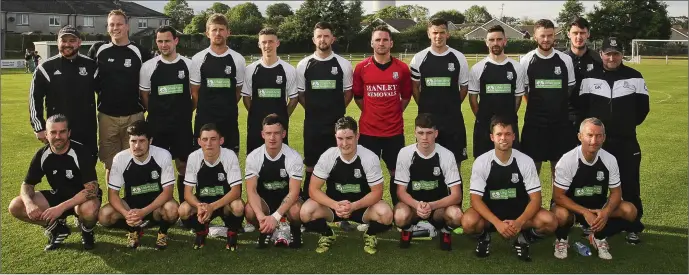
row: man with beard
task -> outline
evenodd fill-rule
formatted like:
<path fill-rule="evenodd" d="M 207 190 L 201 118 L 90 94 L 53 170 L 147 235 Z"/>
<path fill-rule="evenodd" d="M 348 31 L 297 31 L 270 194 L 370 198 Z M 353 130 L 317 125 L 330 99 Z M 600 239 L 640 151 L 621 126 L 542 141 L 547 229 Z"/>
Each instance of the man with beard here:
<path fill-rule="evenodd" d="M 359 143 L 383 159 L 388 168 L 390 179 L 389 191 L 393 205 L 398 204 L 396 185 L 392 181 L 395 176 L 395 168 L 398 152 L 403 148 L 405 144 L 402 114 L 408 105 L 411 97 L 411 79 L 408 67 L 404 62 L 391 56 L 390 50 L 394 46 L 390 31 L 386 26 L 380 25 L 373 30 L 371 41 L 371 46 L 374 50 L 374 55 L 357 64 L 354 73 L 352 90 L 356 104 L 362 112 L 360 119 L 360 136 Z"/>
<path fill-rule="evenodd" d="M 36 136 L 42 143 L 47 143 L 44 116 L 44 105 L 47 118 L 59 113 L 65 115 L 69 119 L 71 128 L 71 139 L 83 145 L 96 160 L 98 150 L 97 145 L 97 125 L 95 113 L 95 94 L 98 88 L 97 80 L 98 70 L 95 62 L 90 58 L 78 52 L 81 42 L 78 31 L 72 25 L 67 25 L 58 32 L 58 46 L 59 54 L 50 58 L 40 65 L 34 73 L 29 93 L 30 97 L 29 103 L 30 121 Z"/>
<path fill-rule="evenodd" d="M 297 87 L 299 94 L 299 103 L 303 106 L 305 113 L 303 136 L 304 144 L 304 163 L 306 167 L 306 176 L 301 194 L 302 200 L 307 200 L 309 196 L 309 186 L 314 167 L 320 156 L 328 149 L 337 145 L 333 137 L 335 133 L 333 126 L 345 113 L 345 109 L 352 99 L 352 67 L 350 62 L 333 52 L 331 46 L 336 39 L 332 32 L 333 28 L 331 24 L 326 22 L 319 22 L 314 27 L 312 40 L 316 47 L 316 51 L 299 62 L 297 66 Z"/>
<path fill-rule="evenodd" d="M 631 244 L 638 244 L 640 240 L 639 235 L 645 228 L 640 219 L 643 215 L 643 208 L 640 196 L 640 167 L 642 154 L 636 133 L 636 127 L 642 124 L 650 111 L 649 102 L 649 93 L 644 79 L 640 72 L 627 66 L 622 63 L 623 53 L 622 42 L 613 37 L 609 37 L 603 41 L 601 56 L 604 65 L 587 73 L 581 85 L 580 98 L 583 106 L 583 113 L 588 117 L 597 117 L 606 125 L 606 141 L 602 148 L 611 153 L 617 159 L 619 167 L 622 187 L 622 196 L 624 200 L 632 203 L 637 208 L 638 214 L 636 218 L 628 228 L 626 240 Z"/>
<path fill-rule="evenodd" d="M 576 146 L 576 131 L 569 119 L 568 110 L 569 97 L 576 82 L 571 57 L 553 48 L 554 40 L 554 26 L 551 20 L 541 19 L 535 23 L 535 33 L 534 37 L 538 44 L 538 48 L 526 54 L 520 61 L 526 73 L 525 82 L 527 106 L 522 134 L 522 151 L 534 160 L 539 175 L 542 162 L 551 161 L 551 185 L 554 178 L 555 165 L 562 155 Z"/>
<path fill-rule="evenodd" d="M 191 81 L 201 84 L 198 86 L 192 86 L 192 92 L 194 106 L 198 106 L 194 123 L 194 135 L 196 140 L 200 135 L 200 128 L 207 123 L 214 123 L 226 141 L 221 146 L 230 149 L 239 154 L 239 146 L 238 105 L 244 79 L 246 63 L 243 56 L 227 46 L 227 39 L 230 35 L 229 27 L 227 18 L 221 14 L 211 14 L 206 23 L 206 35 L 210 40 L 210 46 L 196 54 L 192 57 L 193 69 Z M 197 142 L 194 147 L 199 148 L 200 146 Z"/>
<path fill-rule="evenodd" d="M 98 79 L 99 87 L 97 104 L 98 109 L 99 141 L 99 157 L 105 166 L 106 180 L 108 180 L 113 159 L 116 154 L 129 147 L 129 138 L 126 132 L 127 127 L 136 121 L 144 119 L 144 108 L 141 102 L 138 88 L 141 65 L 151 58 L 149 50 L 145 49 L 129 40 L 128 34 L 129 30 L 128 17 L 122 10 L 113 10 L 107 16 L 107 30 L 112 41 L 106 42 L 99 42 L 93 45 L 88 52 L 88 56 L 96 61 L 98 66 Z"/>
<path fill-rule="evenodd" d="M 578 102 L 579 98 L 579 93 L 582 81 L 586 72 L 590 72 L 595 68 L 602 66 L 602 61 L 600 56 L 596 51 L 588 49 L 586 42 L 590 35 L 589 30 L 589 24 L 587 20 L 581 17 L 576 17 L 569 25 L 568 36 L 570 40 L 570 48 L 565 53 L 571 57 L 575 74 L 576 82 L 569 99 L 569 119 L 576 128 L 582 119 L 581 107 Z"/>
<path fill-rule="evenodd" d="M 517 121 L 517 112 L 520 106 L 521 99 L 524 94 L 524 84 L 525 73 L 521 64 L 505 55 L 504 48 L 507 43 L 507 39 L 504 33 L 504 29 L 499 25 L 495 25 L 487 30 L 486 44 L 489 49 L 489 55 L 474 65 L 471 70 L 469 85 L 469 99 L 472 111 L 476 117 L 474 128 L 473 153 L 474 159 L 495 147 L 490 138 L 490 118 L 496 115 L 508 117 L 513 121 Z M 516 123 L 514 124 L 515 140 L 513 147 L 518 148 L 518 128 Z"/>
<path fill-rule="evenodd" d="M 152 141 L 152 145 L 168 150 L 171 154 L 175 162 L 179 177 L 183 177 L 186 169 L 186 159 L 191 152 L 193 144 L 192 123 L 192 95 L 190 95 L 190 87 L 198 86 L 199 82 L 194 82 L 190 73 L 197 71 L 192 69 L 192 64 L 191 60 L 177 53 L 176 46 L 178 42 L 177 31 L 169 26 L 162 26 L 156 30 L 156 43 L 161 54 L 145 62 L 142 66 L 139 85 L 142 102 L 148 111 L 147 121 L 149 122 Z M 184 182 L 177 182 L 178 198 L 180 203 L 184 201 Z"/>
<path fill-rule="evenodd" d="M 70 140 L 70 126 L 67 118 L 61 114 L 57 114 L 48 118 L 46 126 L 48 144 L 38 150 L 31 161 L 27 174 L 21 188 L 20 195 L 12 200 L 9 205 L 9 211 L 12 216 L 24 222 L 40 225 L 45 228 L 45 235 L 49 238 L 44 250 L 52 250 L 60 248 L 70 234 L 70 230 L 65 221 L 66 217 L 70 215 L 78 215 L 84 249 L 89 250 L 94 248 L 95 237 L 93 230 L 96 224 L 101 203 L 101 193 L 97 180 L 95 168 L 95 161 L 90 152 L 80 144 Z M 45 175 L 51 190 L 35 191 L 35 187 Z"/>
<path fill-rule="evenodd" d="M 418 113 L 431 113 L 436 120 L 438 128 L 438 136 L 436 142 L 451 151 L 454 155 L 457 165 L 461 167 L 461 162 L 467 158 L 466 145 L 466 132 L 461 105 L 467 94 L 470 68 L 464 55 L 446 44 L 450 34 L 447 28 L 448 24 L 445 19 L 432 19 L 428 24 L 427 33 L 432 45 L 416 54 L 410 62 L 411 74 L 413 82 L 413 96 L 418 105 Z"/>
<path fill-rule="evenodd" d="M 276 51 L 280 45 L 276 30 L 272 28 L 263 28 L 258 35 L 258 45 L 262 53 L 262 58 L 247 66 L 242 93 L 244 105 L 248 111 L 247 124 L 247 155 L 264 143 L 261 133 L 263 120 L 268 114 L 276 113 L 283 121 L 286 135 L 283 142 L 288 143 L 287 135 L 289 118 L 298 104 L 298 96 L 296 80 L 296 71 L 293 66 L 279 58 Z"/>

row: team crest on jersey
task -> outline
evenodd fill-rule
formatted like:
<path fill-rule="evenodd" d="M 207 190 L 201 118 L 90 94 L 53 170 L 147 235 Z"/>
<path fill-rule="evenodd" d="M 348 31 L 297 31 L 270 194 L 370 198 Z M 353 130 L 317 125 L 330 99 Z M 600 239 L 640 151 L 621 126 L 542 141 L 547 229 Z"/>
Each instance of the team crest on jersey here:
<path fill-rule="evenodd" d="M 338 74 L 338 70 L 337 67 L 332 67 L 331 74 L 336 75 Z"/>
<path fill-rule="evenodd" d="M 131 67 L 132 63 L 131 64 L 131 59 L 125 59 L 124 64 L 125 67 Z"/>
<path fill-rule="evenodd" d="M 616 40 L 615 39 L 611 39 L 610 42 L 610 46 L 615 47 L 617 46 Z"/>
<path fill-rule="evenodd" d="M 599 171 L 598 170 L 596 179 L 599 181 L 603 181 L 605 178 L 604 173 L 603 171 Z"/>
<path fill-rule="evenodd" d="M 276 80 L 276 84 L 281 84 L 283 83 L 283 79 L 282 76 L 277 76 Z"/>
<path fill-rule="evenodd" d="M 218 181 L 225 181 L 226 178 L 224 173 L 218 173 Z"/>
<path fill-rule="evenodd" d="M 155 180 L 159 178 L 159 175 L 157 171 L 152 171 L 151 174 L 151 178 Z"/>
<path fill-rule="evenodd" d="M 50 192 L 51 194 L 55 195 L 57 193 L 57 189 L 51 189 Z"/>
<path fill-rule="evenodd" d="M 518 183 L 519 181 L 519 177 L 518 173 L 512 173 L 512 175 L 511 182 L 514 183 Z"/>
<path fill-rule="evenodd" d="M 72 170 L 66 170 L 66 178 L 71 179 L 74 177 L 73 172 L 72 174 Z"/>
<path fill-rule="evenodd" d="M 433 175 L 435 176 L 439 176 L 441 173 L 440 167 L 434 167 L 433 171 Z"/>
<path fill-rule="evenodd" d="M 230 75 L 232 71 L 232 67 L 230 66 L 226 66 L 224 72 L 229 75 L 229 73 Z"/>
<path fill-rule="evenodd" d="M 180 70 L 179 72 L 178 70 L 178 77 L 179 79 L 183 79 L 185 78 L 185 74 L 184 70 Z"/>
<path fill-rule="evenodd" d="M 399 73 L 397 72 L 393 72 L 392 76 L 394 80 L 395 78 L 395 80 L 399 79 Z"/>
<path fill-rule="evenodd" d="M 556 75 L 560 75 L 561 74 L 561 70 L 560 66 L 556 66 L 554 70 L 554 72 Z"/>
<path fill-rule="evenodd" d="M 286 178 L 287 177 L 287 173 L 285 169 L 280 169 L 280 175 L 282 178 Z"/>
<path fill-rule="evenodd" d="M 84 67 L 79 67 L 79 75 L 84 76 L 88 75 L 87 74 L 86 68 Z"/>
<path fill-rule="evenodd" d="M 510 71 L 508 71 L 507 74 L 507 79 L 509 80 L 513 80 L 513 73 Z"/>
<path fill-rule="evenodd" d="M 587 71 L 592 71 L 593 69 L 593 64 L 587 64 Z"/>
<path fill-rule="evenodd" d="M 448 63 L 448 71 L 453 72 L 455 69 L 454 63 Z"/>
<path fill-rule="evenodd" d="M 357 178 L 361 178 L 362 175 L 360 169 L 354 169 L 354 177 Z"/>
<path fill-rule="evenodd" d="M 57 170 L 53 170 L 53 175 L 57 174 L 58 171 Z"/>

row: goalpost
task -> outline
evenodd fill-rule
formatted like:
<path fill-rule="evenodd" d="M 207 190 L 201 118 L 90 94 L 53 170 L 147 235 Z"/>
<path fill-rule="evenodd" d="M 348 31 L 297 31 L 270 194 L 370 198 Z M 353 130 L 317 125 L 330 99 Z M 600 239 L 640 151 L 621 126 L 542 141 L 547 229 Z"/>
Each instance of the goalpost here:
<path fill-rule="evenodd" d="M 689 40 L 669 40 L 647 39 L 633 39 L 631 45 L 631 58 L 627 61 L 634 63 L 641 63 L 642 59 L 641 51 L 648 52 L 647 56 L 653 56 L 665 59 L 666 65 L 669 61 L 669 55 L 687 56 L 687 47 L 689 44 Z M 658 43 L 663 46 L 647 46 L 645 42 Z"/>

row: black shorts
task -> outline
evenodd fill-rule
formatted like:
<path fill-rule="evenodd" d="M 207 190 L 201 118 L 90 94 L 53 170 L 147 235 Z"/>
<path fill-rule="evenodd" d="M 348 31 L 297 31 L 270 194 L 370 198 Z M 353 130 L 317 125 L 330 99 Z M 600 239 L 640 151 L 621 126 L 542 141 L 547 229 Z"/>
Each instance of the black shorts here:
<path fill-rule="evenodd" d="M 169 151 L 173 159 L 178 159 L 185 162 L 193 149 L 194 143 L 194 138 L 190 127 L 177 130 L 166 130 L 158 131 L 152 134 L 152 145 L 162 148 Z"/>
<path fill-rule="evenodd" d="M 473 141 L 473 153 L 474 159 L 485 153 L 495 148 L 494 142 L 490 140 L 490 120 L 481 120 L 477 119 L 474 126 Z M 512 148 L 520 150 L 519 139 L 519 127 L 516 122 L 513 126 L 514 130 L 515 138 Z"/>
<path fill-rule="evenodd" d="M 464 125 L 462 125 L 461 129 L 447 130 L 438 130 L 438 136 L 435 141 L 442 146 L 449 150 L 453 153 L 455 158 L 458 165 L 463 161 L 467 159 L 467 150 L 466 133 L 464 129 Z"/>
<path fill-rule="evenodd" d="M 202 126 L 208 123 L 215 123 L 221 133 L 224 138 L 224 142 L 221 146 L 228 149 L 233 150 L 239 156 L 239 144 L 240 140 L 239 133 L 239 129 L 237 121 L 227 120 L 216 120 L 200 117 L 197 115 L 195 119 L 194 126 L 194 148 L 200 148 L 200 146 L 197 139 L 200 134 L 200 130 Z"/>
<path fill-rule="evenodd" d="M 40 193 L 44 196 L 48 203 L 49 207 L 53 207 L 58 205 L 72 198 L 75 194 L 64 194 L 59 192 L 55 190 L 41 190 Z M 63 212 L 63 213 L 59 218 L 63 219 L 71 215 L 77 216 L 73 208 L 69 208 Z M 102 202 L 102 192 L 99 187 L 97 194 L 98 200 Z"/>
<path fill-rule="evenodd" d="M 563 122 L 563 123 L 551 125 L 546 127 L 542 127 L 534 125 L 525 124 L 522 130 L 521 143 L 522 149 L 521 151 L 529 156 L 536 162 L 550 161 L 554 164 L 566 153 L 577 146 L 577 138 L 575 129 L 570 122 Z"/>
<path fill-rule="evenodd" d="M 261 129 L 259 128 L 257 129 L 249 128 L 247 129 L 246 146 L 246 153 L 247 155 L 257 148 L 261 146 L 265 143 L 265 141 L 261 135 Z M 289 145 L 288 142 L 288 135 L 289 137 L 288 131 L 288 127 L 286 127 L 286 133 L 285 137 L 282 142 L 285 144 Z"/>
<path fill-rule="evenodd" d="M 304 143 L 304 163 L 307 167 L 311 167 L 315 166 L 321 155 L 327 150 L 332 147 L 336 147 L 337 146 L 334 129 L 334 125 L 324 125 L 318 126 L 305 124 L 303 133 Z"/>
<path fill-rule="evenodd" d="M 355 211 L 351 213 L 350 217 L 347 219 L 343 219 L 336 215 L 334 210 L 332 208 L 331 210 L 333 218 L 333 220 L 328 221 L 331 222 L 336 222 L 345 221 L 343 220 L 351 221 L 362 224 L 366 223 L 368 223 L 363 221 L 363 218 L 368 208 L 364 208 L 356 210 Z"/>
<path fill-rule="evenodd" d="M 359 138 L 358 143 L 364 147 L 372 151 L 382 159 L 385 163 L 389 171 L 390 170 L 395 170 L 397 159 L 398 154 L 401 149 L 405 146 L 405 139 L 403 134 L 398 135 L 389 137 L 382 137 L 370 136 L 361 134 Z"/>

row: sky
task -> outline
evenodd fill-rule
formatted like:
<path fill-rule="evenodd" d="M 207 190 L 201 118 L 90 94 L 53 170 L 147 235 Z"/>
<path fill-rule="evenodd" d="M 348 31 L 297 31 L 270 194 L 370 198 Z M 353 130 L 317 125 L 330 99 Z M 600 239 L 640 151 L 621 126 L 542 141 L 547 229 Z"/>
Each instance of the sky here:
<path fill-rule="evenodd" d="M 396 5 L 419 4 L 429 9 L 429 16 L 441 10 L 450 9 L 455 9 L 462 12 L 471 6 L 476 4 L 485 6 L 492 15 L 500 17 L 501 11 L 504 16 L 509 16 L 520 18 L 527 16 L 533 19 L 540 19 L 544 18 L 548 19 L 555 20 L 565 1 L 463 1 L 396 1 Z M 198 1 L 188 0 L 189 5 L 196 12 L 203 10 L 209 7 L 215 2 L 223 2 L 231 7 L 246 2 L 254 2 L 263 13 L 267 6 L 276 2 L 283 2 L 292 6 L 293 10 L 297 10 L 303 1 Z M 689 8 L 689 1 L 665 1 L 668 5 L 668 12 L 670 16 L 687 16 Z M 161 12 L 167 1 L 132 1 Z M 592 11 L 594 6 L 599 1 L 583 1 L 585 12 Z M 372 13 L 373 1 L 364 1 L 363 6 L 365 10 L 365 14 Z"/>

